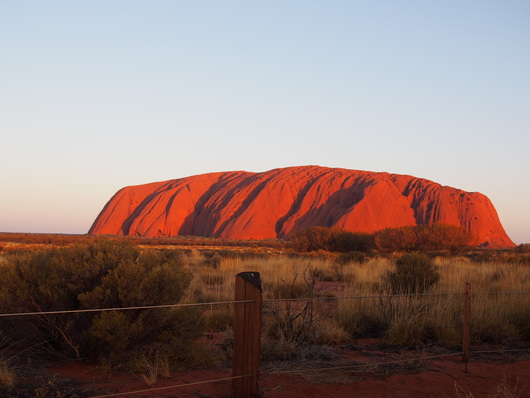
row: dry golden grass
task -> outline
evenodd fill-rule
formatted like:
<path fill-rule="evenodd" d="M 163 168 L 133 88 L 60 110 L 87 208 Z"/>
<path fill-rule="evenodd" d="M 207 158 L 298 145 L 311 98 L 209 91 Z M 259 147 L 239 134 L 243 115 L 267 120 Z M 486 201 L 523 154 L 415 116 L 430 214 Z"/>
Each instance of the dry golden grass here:
<path fill-rule="evenodd" d="M 195 275 L 186 298 L 186 302 L 211 302 L 232 300 L 236 273 L 247 271 L 256 271 L 261 273 L 264 300 L 282 297 L 307 297 L 309 283 L 318 282 L 311 295 L 348 297 L 371 296 L 367 298 L 342 299 L 316 303 L 314 308 L 318 313 L 318 335 L 325 336 L 331 329 L 336 337 L 325 337 L 320 340 L 330 342 L 342 339 L 346 330 L 351 337 L 373 336 L 383 337 L 390 343 L 400 345 L 439 343 L 449 346 L 460 345 L 462 337 L 462 294 L 465 282 L 472 284 L 472 339 L 476 342 L 504 342 L 530 339 L 530 295 L 508 293 L 529 291 L 530 281 L 530 266 L 524 264 L 496 262 L 476 263 L 464 257 L 437 257 L 434 262 L 441 275 L 440 282 L 429 291 L 435 295 L 412 297 L 388 297 L 382 282 L 384 274 L 394 269 L 393 259 L 385 257 L 373 257 L 364 262 L 338 263 L 333 255 L 299 256 L 286 255 L 252 256 L 221 258 L 216 267 L 204 265 L 199 251 L 189 255 L 188 266 Z M 224 310 L 213 309 L 209 312 L 222 319 L 229 319 L 231 315 L 229 308 L 224 306 Z M 332 294 L 319 294 L 319 288 L 327 284 L 335 286 L 337 290 Z"/>
<path fill-rule="evenodd" d="M 339 261 L 339 256 L 327 253 L 308 255 L 258 251 L 220 250 L 212 254 L 213 248 L 202 249 L 188 248 L 184 250 L 176 249 L 182 257 L 182 266 L 192 272 L 193 278 L 182 301 L 186 303 L 230 302 L 234 299 L 235 275 L 246 270 L 260 272 L 265 303 L 263 335 L 263 348 L 271 357 L 286 356 L 310 345 L 338 345 L 353 338 L 368 337 L 382 337 L 390 344 L 419 347 L 430 343 L 453 348 L 461 345 L 462 337 L 462 293 L 465 282 L 472 284 L 472 342 L 506 343 L 512 341 L 530 341 L 530 294 L 505 294 L 530 291 L 530 268 L 528 264 L 506 261 L 473 262 L 466 257 L 437 257 L 434 261 L 441 275 L 440 281 L 430 290 L 434 295 L 404 297 L 390 297 L 383 283 L 385 274 L 395 268 L 393 257 L 382 256 L 350 261 Z M 168 358 L 139 358 L 136 373 L 148 384 L 155 383 L 159 377 L 168 377 Z M 212 304 L 205 307 L 204 315 L 211 330 L 230 330 L 233 318 L 233 307 L 229 304 Z M 8 360 L 2 359 L 0 350 L 0 385 L 9 388 L 17 383 L 17 373 Z M 291 298 L 317 298 L 307 310 L 304 299 L 289 305 L 272 299 Z M 0 256 L 0 268 L 7 262 L 3 252 Z M 292 332 L 281 328 L 290 327 Z M 141 250 L 155 250 L 148 247 Z"/>
<path fill-rule="evenodd" d="M 12 388 L 16 385 L 18 377 L 15 367 L 10 364 L 11 360 L 5 357 L 4 354 L 7 348 L 8 344 L 8 340 L 0 336 L 0 386 L 3 387 Z"/>
<path fill-rule="evenodd" d="M 283 285 L 290 284 L 305 284 L 304 278 L 311 278 L 317 269 L 329 269 L 329 261 L 319 258 L 290 257 L 283 255 L 277 255 L 250 257 L 235 257 L 221 258 L 218 267 L 212 267 L 201 264 L 201 256 L 199 252 L 193 252 L 188 259 L 188 268 L 194 273 L 194 278 L 190 286 L 185 302 L 204 302 L 233 300 L 234 294 L 235 277 L 238 273 L 248 271 L 260 272 L 261 277 L 264 299 L 273 298 L 275 291 L 281 290 Z"/>
<path fill-rule="evenodd" d="M 171 378 L 171 366 L 169 357 L 161 353 L 155 353 L 154 356 L 141 355 L 136 358 L 130 366 L 132 369 L 132 373 L 138 377 L 149 386 L 154 385 L 158 381 L 159 377 L 166 378 Z"/>
<path fill-rule="evenodd" d="M 3 358 L 0 358 L 0 386 L 11 388 L 15 386 L 17 381 L 17 376 L 16 372 L 12 366 L 10 366 L 9 362 Z"/>
<path fill-rule="evenodd" d="M 235 276 L 240 272 L 253 271 L 261 273 L 264 302 L 270 306 L 270 299 L 294 297 L 300 298 L 317 296 L 330 299 L 316 302 L 312 308 L 316 315 L 310 318 L 315 324 L 312 333 L 312 340 L 330 344 L 343 340 L 346 335 L 352 337 L 384 337 L 389 343 L 403 345 L 433 343 L 454 346 L 460 344 L 462 332 L 462 295 L 464 284 L 468 281 L 472 286 L 472 339 L 476 342 L 503 342 L 519 340 L 530 341 L 530 295 L 505 293 L 530 291 L 530 267 L 527 261 L 513 261 L 514 253 L 504 262 L 502 256 L 489 256 L 489 261 L 475 262 L 466 255 L 434 258 L 434 262 L 441 276 L 440 281 L 429 291 L 437 295 L 412 297 L 388 297 L 383 281 L 386 274 L 395 268 L 394 256 L 354 256 L 344 257 L 324 252 L 307 255 L 273 252 L 264 253 L 263 248 L 243 250 L 188 247 L 184 249 L 174 249 L 182 258 L 183 267 L 191 271 L 193 279 L 183 299 L 185 303 L 227 302 L 234 299 Z M 223 330 L 232 326 L 233 310 L 230 304 L 213 304 L 204 311 L 210 329 Z M 272 318 L 266 315 L 265 322 L 272 322 Z M 5 261 L 0 254 L 0 265 Z M 148 247 L 141 250 L 156 250 Z M 359 297 L 349 299 L 343 297 Z"/>
<path fill-rule="evenodd" d="M 507 379 L 506 373 L 504 375 L 502 383 L 495 387 L 495 390 L 489 394 L 488 394 L 487 398 L 518 398 L 522 397 L 522 390 L 520 387 L 518 379 L 510 383 Z M 462 387 L 455 381 L 455 393 L 457 398 L 475 398 L 475 395 L 467 391 Z"/>

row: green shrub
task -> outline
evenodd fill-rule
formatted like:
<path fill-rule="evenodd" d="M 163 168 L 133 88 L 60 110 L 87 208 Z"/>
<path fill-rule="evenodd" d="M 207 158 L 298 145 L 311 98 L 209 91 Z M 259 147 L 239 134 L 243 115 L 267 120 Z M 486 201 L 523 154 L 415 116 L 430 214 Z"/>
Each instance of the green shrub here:
<path fill-rule="evenodd" d="M 384 283 L 389 290 L 394 294 L 420 294 L 427 291 L 440 280 L 440 275 L 431 258 L 423 254 L 405 254 L 396 261 L 396 267 L 395 271 L 390 271 L 385 274 L 384 279 Z"/>
<path fill-rule="evenodd" d="M 0 309 L 6 313 L 129 307 L 174 304 L 181 300 L 193 276 L 181 267 L 181 256 L 171 251 L 149 251 L 142 253 L 129 243 L 109 242 L 100 242 L 86 246 L 75 246 L 9 257 L 0 274 Z M 184 361 L 183 353 L 188 352 L 193 341 L 202 334 L 204 323 L 199 309 L 164 309 L 135 309 L 137 310 L 42 315 L 6 318 L 0 327 L 13 339 L 26 338 L 19 344 L 28 346 L 35 345 L 44 346 L 71 357 L 96 357 L 103 362 L 116 365 L 126 362 L 139 351 L 154 347 L 168 353 L 173 358 Z"/>
<path fill-rule="evenodd" d="M 96 245 L 69 247 L 8 257 L 8 264 L 3 267 L 3 271 L 0 275 L 0 307 L 5 313 L 16 312 L 37 312 L 67 310 L 77 310 L 81 308 L 78 295 L 95 288 L 103 277 L 122 261 L 130 261 L 140 254 L 133 246 L 115 242 L 104 242 Z M 92 314 L 74 313 L 55 315 L 56 314 L 10 318 L 2 323 L 2 328 L 16 340 L 22 334 L 28 344 L 45 344 L 51 349 L 71 356 L 80 357 L 86 354 L 88 347 L 83 336 L 90 323 Z"/>
<path fill-rule="evenodd" d="M 88 333 L 97 356 L 112 363 L 128 360 L 128 356 L 139 348 L 152 344 L 165 345 L 169 343 L 180 348 L 201 335 L 203 328 L 200 311 L 185 309 L 166 309 L 136 310 L 104 312 L 96 316 Z M 191 280 L 191 274 L 168 263 L 157 264 L 150 255 L 141 256 L 134 262 L 124 262 L 110 272 L 101 280 L 101 284 L 91 291 L 80 295 L 79 300 L 85 308 L 113 308 L 172 304 L 180 301 Z"/>

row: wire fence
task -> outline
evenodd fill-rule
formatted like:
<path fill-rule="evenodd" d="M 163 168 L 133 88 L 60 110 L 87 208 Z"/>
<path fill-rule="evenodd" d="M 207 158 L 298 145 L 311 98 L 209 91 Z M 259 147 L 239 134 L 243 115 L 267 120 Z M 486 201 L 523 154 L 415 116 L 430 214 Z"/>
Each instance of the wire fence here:
<path fill-rule="evenodd" d="M 0 318 L 7 317 L 12 317 L 44 315 L 69 314 L 114 311 L 142 310 L 172 308 L 193 307 L 221 305 L 228 305 L 252 302 L 252 300 L 229 300 L 227 301 L 221 301 L 194 303 L 180 303 L 160 305 L 116 307 L 68 310 L 59 310 L 11 313 L 0 313 Z M 370 295 L 348 296 L 312 297 L 282 298 L 275 298 L 263 299 L 263 303 L 286 302 L 300 302 L 323 301 L 332 301 L 362 299 L 370 299 L 393 298 L 407 297 L 411 298 L 418 297 L 451 296 L 461 296 L 463 292 L 439 292 L 437 293 L 405 294 L 386 294 Z M 472 295 L 530 295 L 530 292 L 473 292 Z"/>
<path fill-rule="evenodd" d="M 323 372 L 333 370 L 345 370 L 366 367 L 380 366 L 396 364 L 419 361 L 426 361 L 431 359 L 435 359 L 459 355 L 463 352 L 453 352 L 451 353 L 436 355 L 417 357 L 403 359 L 391 361 L 376 362 L 372 362 L 359 364 L 355 364 L 340 366 L 334 366 L 315 368 L 306 368 L 290 370 L 276 371 L 270 372 L 273 374 L 294 374 L 310 372 Z"/>
<path fill-rule="evenodd" d="M 0 318 L 85 313 L 112 311 L 151 310 L 172 308 L 210 306 L 219 305 L 231 305 L 253 303 L 255 300 L 228 300 L 222 301 L 195 303 L 180 303 L 157 305 L 100 308 L 69 310 L 37 311 L 33 312 L 0 313 Z M 430 360 L 463 355 L 464 351 L 455 351 L 442 354 L 421 356 L 389 361 L 382 361 L 350 364 L 337 366 L 313 367 L 284 370 L 270 371 L 269 374 L 300 374 L 310 372 L 326 372 L 344 370 L 352 370 L 377 366 L 384 366 L 419 361 L 424 362 Z M 263 304 L 269 304 L 296 302 L 326 302 L 348 300 L 377 299 L 408 298 L 447 296 L 462 297 L 464 292 L 440 292 L 438 293 L 404 294 L 386 294 L 368 295 L 319 297 L 275 298 L 263 299 Z M 184 383 L 161 387 L 151 387 L 146 389 L 92 396 L 89 398 L 103 398 L 130 395 L 182 388 L 212 383 L 232 381 L 252 376 L 245 374 L 196 382 Z M 530 348 L 483 350 L 470 351 L 471 354 L 488 354 L 501 353 L 530 352 Z M 491 292 L 473 292 L 471 296 L 518 295 L 530 295 L 530 291 L 503 292 L 493 291 Z M 261 309 L 269 307 L 265 305 Z"/>
<path fill-rule="evenodd" d="M 362 299 L 396 298 L 403 297 L 408 297 L 412 298 L 419 297 L 451 296 L 462 296 L 463 292 L 433 292 L 431 293 L 396 294 L 385 294 L 369 295 L 347 296 L 312 297 L 282 298 L 268 298 L 262 300 L 265 302 L 300 301 L 322 301 L 339 300 Z M 530 292 L 473 292 L 472 295 L 530 295 Z"/>
<path fill-rule="evenodd" d="M 235 376 L 223 378 L 219 378 L 211 380 L 207 380 L 198 382 L 194 382 L 176 385 L 167 386 L 161 387 L 155 387 L 147 389 L 138 390 L 119 393 L 115 393 L 102 395 L 98 395 L 89 397 L 90 398 L 105 398 L 122 396 L 134 394 L 149 393 L 166 390 L 176 389 L 180 388 L 200 385 L 204 384 L 208 384 L 217 382 L 230 381 L 238 379 L 241 379 L 245 377 L 249 377 L 251 375 L 244 375 L 242 376 Z"/>
<path fill-rule="evenodd" d="M 153 309 L 174 308 L 206 306 L 241 303 L 251 302 L 251 300 L 243 300 L 235 301 L 231 301 L 206 302 L 204 303 L 182 303 L 162 305 L 140 306 L 118 307 L 99 308 L 91 309 L 66 310 L 48 311 L 26 312 L 0 314 L 0 317 L 15 317 L 24 316 L 47 315 L 64 314 L 87 313 L 95 312 L 116 311 L 143 310 Z"/>

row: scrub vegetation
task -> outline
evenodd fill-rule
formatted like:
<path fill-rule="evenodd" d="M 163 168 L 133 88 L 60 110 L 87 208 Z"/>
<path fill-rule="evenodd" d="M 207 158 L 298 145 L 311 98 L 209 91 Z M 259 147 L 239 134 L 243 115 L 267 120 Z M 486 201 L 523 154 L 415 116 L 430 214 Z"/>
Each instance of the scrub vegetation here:
<path fill-rule="evenodd" d="M 205 327 L 200 310 L 192 308 L 82 312 L 55 314 L 49 312 L 173 304 L 181 301 L 193 277 L 190 271 L 185 269 L 180 256 L 158 251 L 141 251 L 130 244 L 110 241 L 92 245 L 56 248 L 40 252 L 20 254 L 5 257 L 0 276 L 0 313 L 13 313 L 36 312 L 34 315 L 3 318 L 1 326 L 2 332 L 22 348 L 33 347 L 72 358 L 93 358 L 113 367 L 128 369 L 140 357 L 163 354 L 174 364 L 194 364 L 195 359 L 194 342 L 202 333 Z"/>
<path fill-rule="evenodd" d="M 527 292 L 530 285 L 530 254 L 525 246 L 512 251 L 465 251 L 455 254 L 452 247 L 429 252 L 376 250 L 378 235 L 350 234 L 338 229 L 318 228 L 298 234 L 291 242 L 225 247 L 193 245 L 147 245 L 125 239 L 100 239 L 61 245 L 45 245 L 35 249 L 12 248 L 5 244 L 0 257 L 0 313 L 42 312 L 194 303 L 216 303 L 234 300 L 235 274 L 248 270 L 260 272 L 263 288 L 264 310 L 262 348 L 264 360 L 303 358 L 316 355 L 314 347 L 335 346 L 360 338 L 376 338 L 391 346 L 414 347 L 433 345 L 458 350 L 462 339 L 462 292 L 465 281 L 471 283 L 474 293 L 495 293 L 474 295 L 472 305 L 472 342 L 500 344 L 530 341 L 530 294 L 508 294 Z M 9 341 L 9 352 L 31 352 L 46 358 L 64 357 L 95 360 L 109 369 L 124 370 L 137 374 L 149 384 L 177 369 L 207 366 L 231 357 L 232 305 L 222 303 L 188 307 L 102 311 L 60 314 L 41 314 L 2 318 L 0 325 L 1 341 Z M 13 357 L 0 349 L 0 381 L 4 389 L 13 388 L 19 378 Z M 201 337 L 220 332 L 226 336 L 222 353 L 211 351 Z"/>

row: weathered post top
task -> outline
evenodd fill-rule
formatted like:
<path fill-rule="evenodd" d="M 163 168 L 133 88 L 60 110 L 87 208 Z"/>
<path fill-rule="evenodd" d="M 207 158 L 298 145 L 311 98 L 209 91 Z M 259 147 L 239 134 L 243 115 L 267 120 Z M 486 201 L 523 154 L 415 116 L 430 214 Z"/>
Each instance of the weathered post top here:
<path fill-rule="evenodd" d="M 236 275 L 236 276 L 241 278 L 247 282 L 251 284 L 261 292 L 262 292 L 262 288 L 261 284 L 260 273 L 258 272 L 241 272 Z"/>

